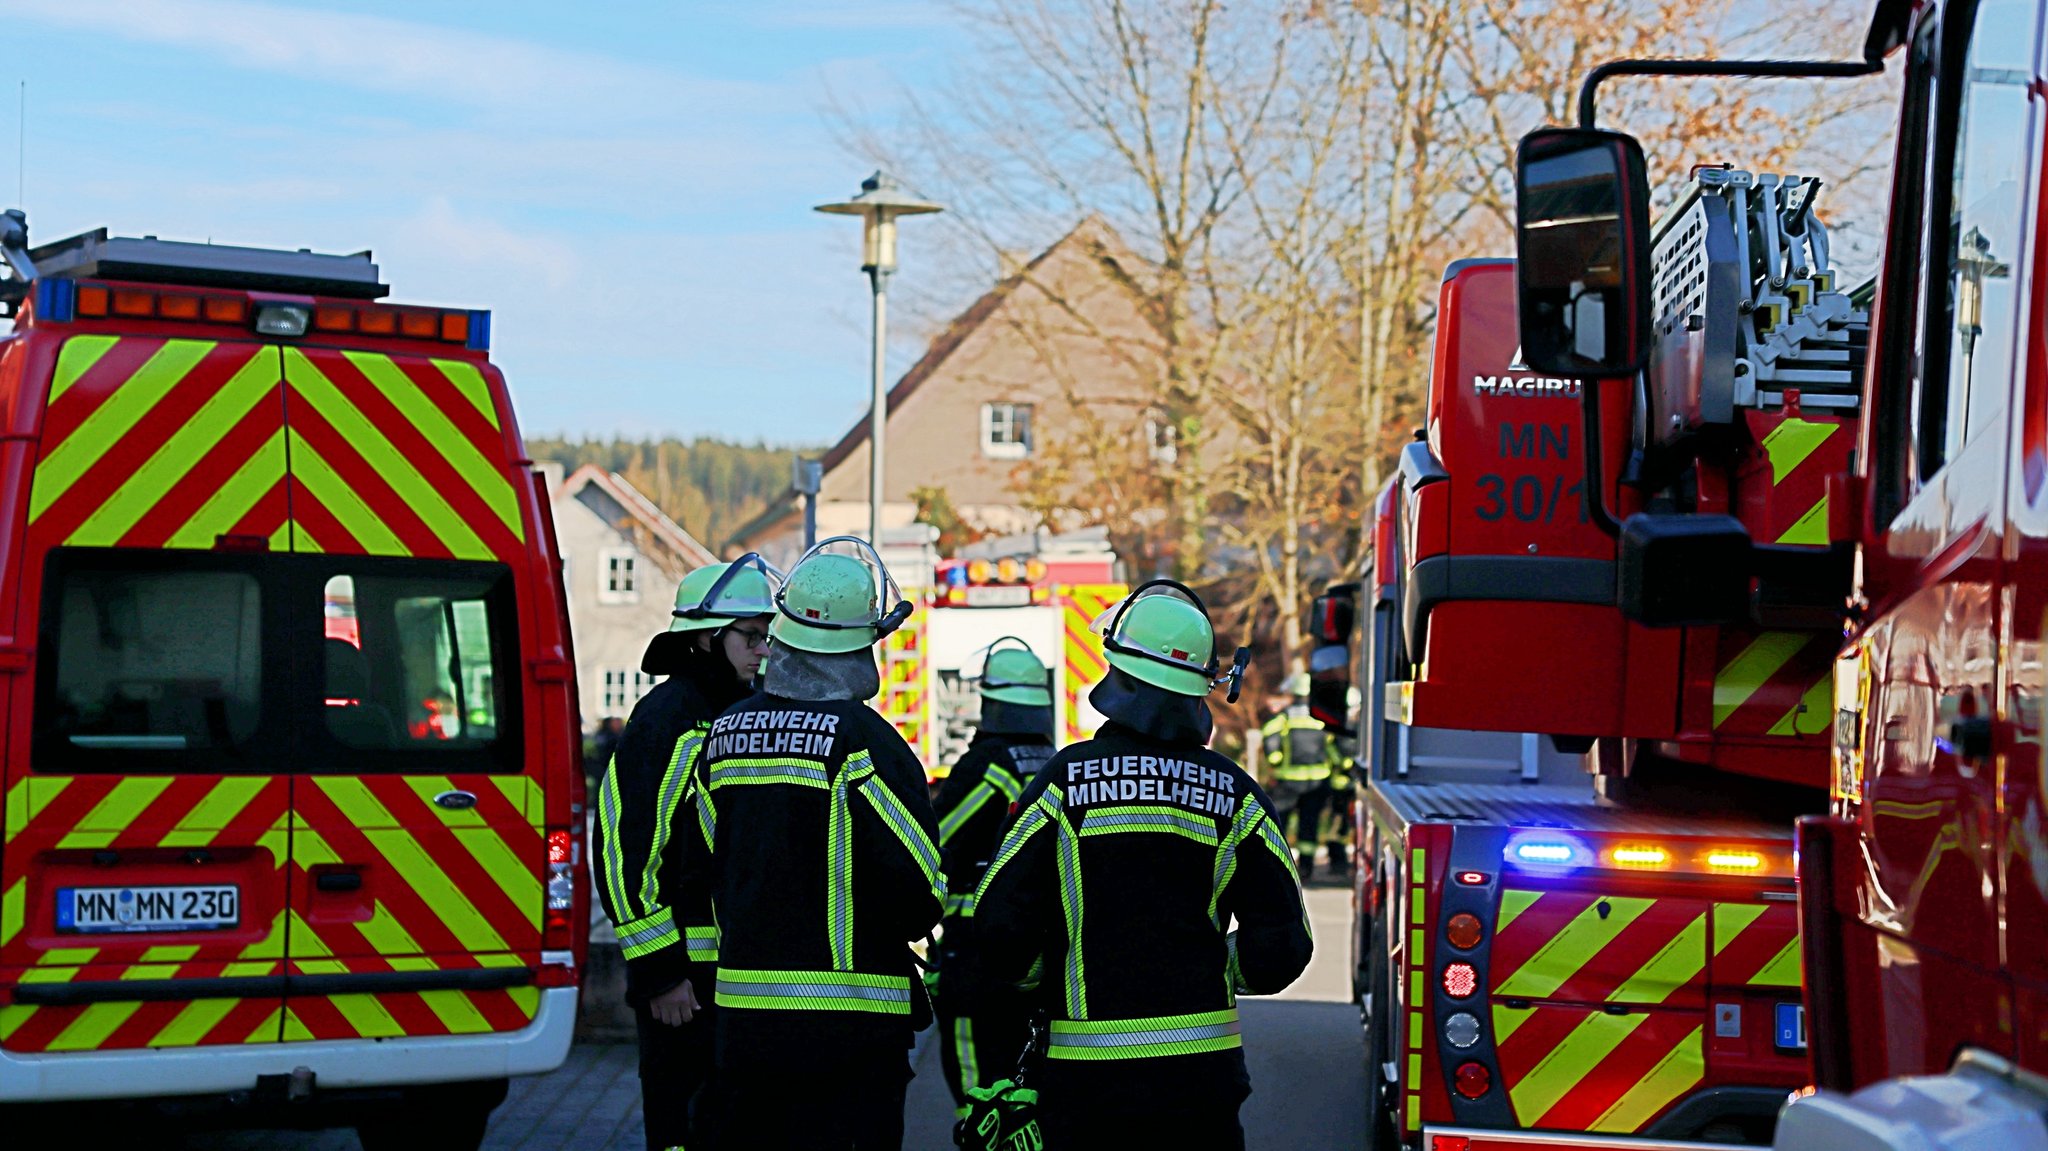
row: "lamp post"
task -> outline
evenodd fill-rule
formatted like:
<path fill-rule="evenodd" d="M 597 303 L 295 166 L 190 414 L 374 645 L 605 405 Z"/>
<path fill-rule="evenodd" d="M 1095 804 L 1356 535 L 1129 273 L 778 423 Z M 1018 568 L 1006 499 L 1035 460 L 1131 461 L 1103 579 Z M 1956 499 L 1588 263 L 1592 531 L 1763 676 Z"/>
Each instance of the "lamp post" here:
<path fill-rule="evenodd" d="M 850 200 L 816 206 L 818 212 L 860 216 L 863 222 L 863 270 L 870 278 L 872 297 L 872 396 L 870 418 L 870 541 L 879 550 L 884 492 L 887 401 L 885 382 L 886 309 L 887 281 L 896 265 L 896 221 L 898 217 L 942 212 L 943 206 L 910 196 L 887 174 L 878 171 L 862 182 L 862 191 Z"/>

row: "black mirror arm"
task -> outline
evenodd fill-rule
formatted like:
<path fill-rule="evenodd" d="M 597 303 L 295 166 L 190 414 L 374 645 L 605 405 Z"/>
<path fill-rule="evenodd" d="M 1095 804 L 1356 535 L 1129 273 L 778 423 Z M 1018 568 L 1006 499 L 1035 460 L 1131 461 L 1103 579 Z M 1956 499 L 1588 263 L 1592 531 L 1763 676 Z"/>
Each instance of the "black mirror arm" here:
<path fill-rule="evenodd" d="M 1598 400 L 1598 379 L 1586 378 L 1581 382 L 1581 395 L 1584 430 L 1584 472 L 1582 501 L 1591 521 L 1611 538 L 1620 538 L 1620 524 L 1607 508 L 1601 433 L 1601 413 Z"/>
<path fill-rule="evenodd" d="M 1884 66 L 1881 59 L 1854 61 L 1730 60 L 1694 59 L 1622 59 L 1601 64 L 1590 72 L 1582 83 L 1578 104 L 1579 127 L 1589 129 L 1597 126 L 1596 104 L 1598 87 L 1606 79 L 1617 76 L 1812 78 L 1853 78 L 1882 72 Z"/>

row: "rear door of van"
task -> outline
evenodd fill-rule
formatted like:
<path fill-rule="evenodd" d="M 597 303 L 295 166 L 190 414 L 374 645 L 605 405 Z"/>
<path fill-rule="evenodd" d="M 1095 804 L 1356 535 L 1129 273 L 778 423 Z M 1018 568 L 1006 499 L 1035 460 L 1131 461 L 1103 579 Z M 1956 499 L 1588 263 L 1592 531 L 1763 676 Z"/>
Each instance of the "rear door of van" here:
<path fill-rule="evenodd" d="M 255 342 L 64 334 L 61 328 L 17 336 L 0 355 L 0 379 L 18 406 L 0 469 L 9 520 L 0 530 L 5 668 L 4 839 L 0 839 L 0 1046 L 16 1054 L 275 1043 L 282 1035 L 290 779 L 278 772 L 290 738 L 288 685 L 267 670 L 285 657 L 277 628 L 284 605 L 266 567 L 268 550 L 288 538 L 284 411 L 279 349 Z"/>
<path fill-rule="evenodd" d="M 289 345 L 282 352 L 292 490 L 292 603 L 305 660 L 297 672 L 316 685 L 320 713 L 309 720 L 293 789 L 285 1041 L 488 1033 L 522 1029 L 535 1015 L 547 854 L 539 757 L 529 753 L 525 648 L 533 573 L 518 491 L 530 489 L 510 458 L 509 441 L 480 366 L 470 361 Z"/>

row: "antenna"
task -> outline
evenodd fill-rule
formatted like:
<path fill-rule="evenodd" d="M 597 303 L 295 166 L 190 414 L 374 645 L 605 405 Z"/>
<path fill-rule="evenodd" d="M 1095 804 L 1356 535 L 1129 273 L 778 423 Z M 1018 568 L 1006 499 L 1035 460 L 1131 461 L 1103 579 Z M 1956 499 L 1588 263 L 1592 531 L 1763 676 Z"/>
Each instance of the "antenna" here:
<path fill-rule="evenodd" d="M 16 204 L 21 205 L 25 203 L 25 128 L 26 80 L 22 79 L 19 86 L 18 111 L 18 130 L 17 137 L 18 149 L 17 166 L 18 186 Z"/>

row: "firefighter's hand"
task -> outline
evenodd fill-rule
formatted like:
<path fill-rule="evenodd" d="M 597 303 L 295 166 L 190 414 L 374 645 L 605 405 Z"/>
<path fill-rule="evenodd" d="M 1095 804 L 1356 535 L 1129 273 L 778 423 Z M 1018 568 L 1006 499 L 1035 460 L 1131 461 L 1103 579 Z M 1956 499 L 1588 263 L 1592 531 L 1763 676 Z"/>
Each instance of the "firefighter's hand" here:
<path fill-rule="evenodd" d="M 653 998 L 649 1003 L 650 1012 L 657 1021 L 669 1026 L 680 1026 L 691 1022 L 701 1007 L 690 981 L 686 979 L 675 987 Z"/>

